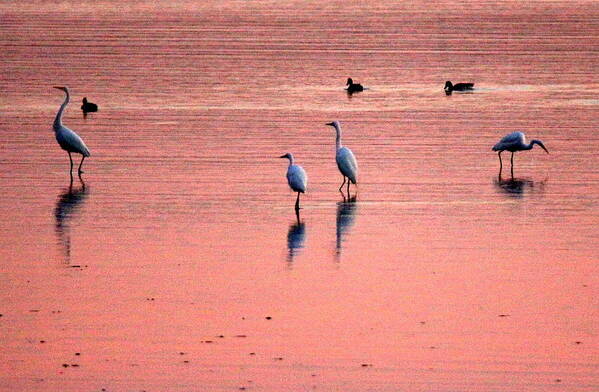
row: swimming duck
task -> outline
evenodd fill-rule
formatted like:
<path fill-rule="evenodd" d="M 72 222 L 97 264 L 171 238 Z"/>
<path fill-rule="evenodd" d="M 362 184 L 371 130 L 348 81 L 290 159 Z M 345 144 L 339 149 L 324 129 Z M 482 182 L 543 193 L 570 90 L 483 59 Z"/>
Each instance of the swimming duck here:
<path fill-rule="evenodd" d="M 84 97 L 82 101 L 83 103 L 81 107 L 82 111 L 86 113 L 89 112 L 97 112 L 98 108 L 99 107 L 95 104 L 90 102 L 88 102 L 86 97 Z"/>
<path fill-rule="evenodd" d="M 347 87 L 346 89 L 348 93 L 360 92 L 364 90 L 364 88 L 361 84 L 355 83 L 354 85 L 352 78 L 348 78 L 346 83 Z"/>
<path fill-rule="evenodd" d="M 454 91 L 469 91 L 473 90 L 474 83 L 458 83 L 454 85 L 453 85 L 451 81 L 446 81 L 444 89 L 447 95 L 449 95 Z"/>

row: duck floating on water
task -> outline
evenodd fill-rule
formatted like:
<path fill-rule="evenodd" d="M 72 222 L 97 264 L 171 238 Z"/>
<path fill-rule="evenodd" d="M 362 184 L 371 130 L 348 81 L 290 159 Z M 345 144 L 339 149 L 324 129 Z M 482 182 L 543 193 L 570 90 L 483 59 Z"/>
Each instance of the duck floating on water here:
<path fill-rule="evenodd" d="M 346 89 L 348 93 L 360 92 L 364 90 L 364 88 L 361 84 L 355 83 L 354 84 L 352 78 L 348 78 L 346 83 L 347 87 Z"/>
<path fill-rule="evenodd" d="M 447 95 L 451 95 L 452 91 L 472 91 L 474 88 L 474 83 L 458 83 L 454 85 L 453 85 L 451 81 L 446 81 L 444 89 Z"/>
<path fill-rule="evenodd" d="M 92 112 L 97 112 L 98 108 L 99 107 L 95 104 L 91 102 L 88 102 L 86 97 L 84 97 L 82 101 L 83 103 L 81 106 L 82 111 L 85 113 Z"/>

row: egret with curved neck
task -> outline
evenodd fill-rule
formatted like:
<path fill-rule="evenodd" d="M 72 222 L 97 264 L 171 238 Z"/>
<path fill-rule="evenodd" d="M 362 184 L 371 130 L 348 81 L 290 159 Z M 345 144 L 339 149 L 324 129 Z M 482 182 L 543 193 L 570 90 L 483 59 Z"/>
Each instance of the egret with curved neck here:
<path fill-rule="evenodd" d="M 70 95 L 67 87 L 55 86 L 54 88 L 64 91 L 66 95 L 64 100 L 57 113 L 53 124 L 53 128 L 57 142 L 63 150 L 67 151 L 70 159 L 70 173 L 72 177 L 73 162 L 71 153 L 78 153 L 82 155 L 82 158 L 78 169 L 78 173 L 80 176 L 82 172 L 82 165 L 85 158 L 91 155 L 89 150 L 79 135 L 62 124 L 62 119 L 63 113 L 70 100 Z"/>
<path fill-rule="evenodd" d="M 335 121 L 325 124 L 335 128 L 336 132 L 336 162 L 339 170 L 343 176 L 343 181 L 339 189 L 340 193 L 347 179 L 347 192 L 349 198 L 349 193 L 350 183 L 357 185 L 358 165 L 355 157 L 353 153 L 349 148 L 342 146 L 341 141 L 341 129 L 339 121 Z"/>
<path fill-rule="evenodd" d="M 296 212 L 299 211 L 299 205 L 300 193 L 305 193 L 307 188 L 307 176 L 305 170 L 301 166 L 294 164 L 294 158 L 291 153 L 287 153 L 279 157 L 282 158 L 286 158 L 289 160 L 289 164 L 286 175 L 288 182 L 289 187 L 295 192 L 297 192 L 297 197 L 295 207 Z"/>
<path fill-rule="evenodd" d="M 496 144 L 492 148 L 493 151 L 498 151 L 498 155 L 500 162 L 500 169 L 499 176 L 501 176 L 502 168 L 502 164 L 501 153 L 506 150 L 511 152 L 511 174 L 513 178 L 513 160 L 515 152 L 520 151 L 531 150 L 535 144 L 540 146 L 546 153 L 550 153 L 540 140 L 531 140 L 528 144 L 526 143 L 525 134 L 521 132 L 514 132 L 505 136 Z"/>

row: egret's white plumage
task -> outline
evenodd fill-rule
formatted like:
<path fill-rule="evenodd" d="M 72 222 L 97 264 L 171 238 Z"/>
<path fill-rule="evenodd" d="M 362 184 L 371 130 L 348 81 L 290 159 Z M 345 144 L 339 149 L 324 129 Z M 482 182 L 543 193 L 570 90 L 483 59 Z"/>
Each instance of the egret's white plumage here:
<path fill-rule="evenodd" d="M 343 182 L 339 189 L 341 189 L 345 183 L 347 176 L 348 180 L 348 194 L 350 182 L 357 185 L 358 167 L 355 156 L 349 148 L 342 146 L 341 141 L 341 129 L 339 121 L 334 121 L 326 124 L 334 127 L 336 131 L 336 163 L 343 177 Z"/>
<path fill-rule="evenodd" d="M 299 201 L 300 193 L 305 193 L 307 189 L 307 175 L 305 171 L 301 166 L 294 164 L 294 156 L 290 153 L 287 153 L 279 158 L 286 158 L 289 160 L 289 164 L 286 175 L 288 183 L 290 187 L 293 191 L 298 193 L 295 208 L 299 210 Z"/>
<path fill-rule="evenodd" d="M 547 149 L 544 145 L 541 140 L 532 140 L 527 145 L 525 134 L 521 132 L 513 132 L 505 136 L 496 144 L 492 148 L 493 151 L 498 151 L 498 154 L 500 162 L 500 176 L 501 174 L 502 166 L 501 153 L 506 150 L 512 153 L 511 157 L 512 173 L 513 176 L 513 160 L 514 152 L 520 151 L 531 150 L 535 144 L 540 146 L 547 153 L 549 153 Z"/>
<path fill-rule="evenodd" d="M 56 115 L 53 125 L 53 129 L 55 133 L 56 140 L 62 149 L 68 152 L 71 164 L 71 172 L 73 165 L 71 153 L 78 153 L 82 155 L 82 159 L 77 172 L 82 173 L 81 167 L 84 159 L 91 155 L 89 150 L 79 135 L 62 124 L 62 116 L 64 111 L 70 100 L 70 95 L 67 87 L 54 87 L 65 92 L 65 98 Z"/>

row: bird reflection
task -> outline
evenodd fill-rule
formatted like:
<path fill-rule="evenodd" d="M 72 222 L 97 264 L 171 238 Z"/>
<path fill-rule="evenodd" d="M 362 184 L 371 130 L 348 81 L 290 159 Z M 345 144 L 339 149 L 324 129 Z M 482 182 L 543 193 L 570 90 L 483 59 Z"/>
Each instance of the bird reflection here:
<path fill-rule="evenodd" d="M 300 221 L 300 214 L 299 210 L 296 210 L 296 220 L 289 228 L 287 236 L 288 256 L 287 261 L 292 263 L 296 255 L 298 255 L 301 250 L 304 246 L 305 238 L 306 234 L 305 223 Z"/>
<path fill-rule="evenodd" d="M 526 192 L 534 190 L 536 184 L 530 179 L 520 178 L 516 178 L 512 177 L 508 179 L 504 179 L 499 175 L 494 181 L 497 188 L 509 196 L 519 198 L 523 197 Z M 541 186 L 545 185 L 543 180 L 540 184 Z"/>
<path fill-rule="evenodd" d="M 80 176 L 79 178 L 81 185 L 75 188 L 73 186 L 73 179 L 71 175 L 71 180 L 69 186 L 59 195 L 54 212 L 56 222 L 55 223 L 55 229 L 58 239 L 58 243 L 63 247 L 66 264 L 70 264 L 71 248 L 70 221 L 77 212 L 86 198 L 89 190 Z"/>
<path fill-rule="evenodd" d="M 357 204 L 356 203 L 356 196 L 346 198 L 344 194 L 343 201 L 338 203 L 336 217 L 336 253 L 337 257 L 340 257 L 345 234 L 346 235 L 354 224 Z"/>

